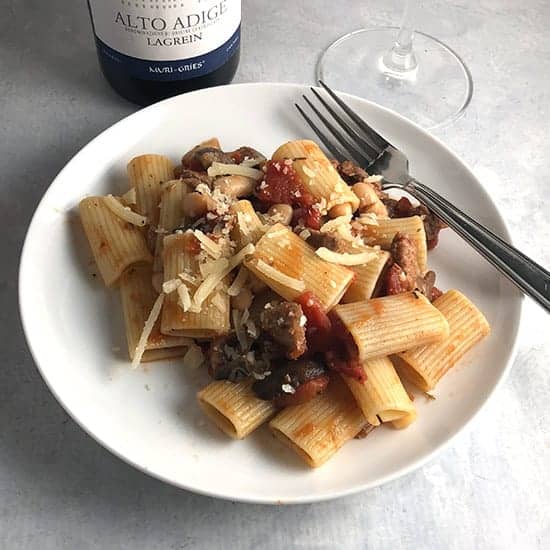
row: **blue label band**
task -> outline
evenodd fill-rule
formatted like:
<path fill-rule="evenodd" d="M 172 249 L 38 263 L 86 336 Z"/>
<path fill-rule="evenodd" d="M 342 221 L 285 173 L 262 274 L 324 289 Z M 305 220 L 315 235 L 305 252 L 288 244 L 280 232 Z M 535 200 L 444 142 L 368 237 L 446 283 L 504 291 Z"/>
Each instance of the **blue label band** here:
<path fill-rule="evenodd" d="M 213 51 L 197 57 L 174 61 L 163 61 L 145 60 L 125 55 L 111 48 L 96 36 L 96 44 L 103 61 L 110 68 L 115 71 L 126 74 L 131 77 L 145 80 L 164 81 L 185 80 L 209 74 L 225 64 L 228 59 L 234 54 L 240 43 L 240 25 L 233 35 L 223 44 Z"/>

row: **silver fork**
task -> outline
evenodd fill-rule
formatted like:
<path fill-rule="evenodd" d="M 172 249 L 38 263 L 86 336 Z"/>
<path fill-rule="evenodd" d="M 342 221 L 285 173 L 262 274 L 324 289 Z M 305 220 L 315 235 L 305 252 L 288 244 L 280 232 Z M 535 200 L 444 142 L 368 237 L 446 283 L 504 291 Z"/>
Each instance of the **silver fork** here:
<path fill-rule="evenodd" d="M 409 174 L 409 163 L 405 154 L 397 149 L 369 125 L 326 85 L 323 81 L 319 82 L 333 101 L 328 101 L 315 88 L 310 89 L 320 104 L 325 109 L 326 115 L 304 95 L 304 99 L 325 128 L 323 131 L 298 104 L 294 104 L 299 112 L 326 147 L 338 161 L 352 160 L 372 173 L 383 175 L 382 186 L 383 190 L 395 188 L 407 192 L 426 206 L 482 255 L 526 294 L 530 296 L 550 313 L 550 272 L 463 212 L 436 192 L 418 181 Z"/>

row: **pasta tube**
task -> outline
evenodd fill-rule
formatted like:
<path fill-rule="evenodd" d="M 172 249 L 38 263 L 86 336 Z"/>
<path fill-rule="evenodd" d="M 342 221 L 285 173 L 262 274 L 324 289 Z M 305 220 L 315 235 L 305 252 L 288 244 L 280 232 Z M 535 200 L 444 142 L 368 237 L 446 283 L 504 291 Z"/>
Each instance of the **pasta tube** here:
<path fill-rule="evenodd" d="M 150 154 L 134 157 L 128 164 L 127 167 L 128 176 L 131 184 L 136 190 L 136 208 L 139 213 L 146 216 L 153 227 L 157 226 L 159 218 L 160 184 L 173 179 L 174 175 L 174 167 L 170 159 L 162 155 Z"/>
<path fill-rule="evenodd" d="M 146 321 L 157 295 L 152 286 L 151 280 L 152 268 L 150 264 L 142 264 L 128 268 L 121 277 L 120 284 L 121 298 L 125 322 L 127 341 L 130 359 L 134 358 L 135 351 Z M 142 361 L 148 361 L 168 357 L 182 356 L 186 351 L 190 340 L 186 338 L 165 335 L 160 332 L 160 317 L 155 324 L 149 336 Z M 150 354 L 150 350 L 159 350 L 168 348 L 173 350 L 167 354 L 158 353 Z"/>
<path fill-rule="evenodd" d="M 413 216 L 405 218 L 377 218 L 377 225 L 364 225 L 362 235 L 367 243 L 371 245 L 378 245 L 385 250 L 389 250 L 394 237 L 399 232 L 408 235 L 415 246 L 417 254 L 417 260 L 420 271 L 423 273 L 427 270 L 427 247 L 426 236 L 423 222 L 421 217 L 417 216 Z"/>
<path fill-rule="evenodd" d="M 241 200 L 231 205 L 231 212 L 236 215 L 235 225 L 231 233 L 231 237 L 237 244 L 237 248 L 240 249 L 250 243 L 254 244 L 260 239 L 264 232 L 262 222 L 258 216 L 249 200 Z"/>
<path fill-rule="evenodd" d="M 332 377 L 326 391 L 306 403 L 285 408 L 270 422 L 269 426 L 275 436 L 285 444 L 297 452 L 300 457 L 311 467 L 319 467 L 331 457 L 348 441 L 357 435 L 367 422 L 365 418 L 346 385 L 340 377 L 337 375 Z"/>
<path fill-rule="evenodd" d="M 83 226 L 99 271 L 106 286 L 113 286 L 119 279 L 125 269 L 134 264 L 153 261 L 151 255 L 147 247 L 142 233 L 138 227 L 127 222 L 118 216 L 106 205 L 104 197 L 88 197 L 79 202 L 79 211 Z"/>
<path fill-rule="evenodd" d="M 425 296 L 417 292 L 411 292 L 342 305 L 335 306 L 334 311 L 350 334 L 357 348 L 359 359 L 363 361 L 374 357 L 385 356 L 407 350 L 419 345 L 441 341 L 449 335 L 449 326 L 445 318 L 440 311 L 429 302 Z"/>
<path fill-rule="evenodd" d="M 256 244 L 255 251 L 244 263 L 247 268 L 273 290 L 287 300 L 293 300 L 306 290 L 312 291 L 326 310 L 330 310 L 333 306 L 339 302 L 354 278 L 353 272 L 348 268 L 322 260 L 308 244 L 294 233 L 286 226 L 280 223 L 271 226 L 261 239 Z"/>
<path fill-rule="evenodd" d="M 449 327 L 449 334 L 444 340 L 434 343 L 412 348 L 394 358 L 395 364 L 400 374 L 425 392 L 433 389 L 441 378 L 478 342 L 490 333 L 490 327 L 484 316 L 471 301 L 457 290 L 449 290 L 432 303 L 446 317 Z"/>
<path fill-rule="evenodd" d="M 354 378 L 347 376 L 343 377 L 367 420 L 372 426 L 377 426 L 382 422 L 390 422 L 400 419 L 414 412 L 415 408 L 400 380 L 390 359 L 386 357 L 379 357 L 365 361 L 362 366 L 366 375 L 365 382 L 360 382 Z"/>
<path fill-rule="evenodd" d="M 225 289 L 220 288 L 211 294 L 203 303 L 200 312 L 184 311 L 180 304 L 181 296 L 178 292 L 172 292 L 166 297 L 162 314 L 161 330 L 163 334 L 183 336 L 198 338 L 208 338 L 228 332 L 230 325 L 230 313 L 229 296 Z M 164 240 L 164 282 L 178 279 L 180 274 L 185 274 L 187 279 L 197 281 L 183 280 L 182 285 L 190 295 L 194 293 L 200 282 L 200 275 L 198 261 L 191 251 L 195 237 L 192 233 L 168 235 Z"/>
<path fill-rule="evenodd" d="M 292 159 L 294 168 L 303 186 L 319 201 L 323 199 L 326 203 L 326 209 L 330 210 L 334 205 L 349 203 L 353 212 L 359 207 L 359 199 L 351 189 L 342 179 L 330 161 L 317 144 L 309 140 L 296 140 L 284 144 L 277 149 L 271 159 L 280 161 L 287 159 Z"/>
<path fill-rule="evenodd" d="M 275 414 L 276 409 L 272 402 L 259 399 L 253 392 L 251 387 L 253 379 L 235 383 L 224 380 L 212 382 L 197 394 L 199 404 L 205 413 L 224 433 L 235 439 L 243 439 Z"/>

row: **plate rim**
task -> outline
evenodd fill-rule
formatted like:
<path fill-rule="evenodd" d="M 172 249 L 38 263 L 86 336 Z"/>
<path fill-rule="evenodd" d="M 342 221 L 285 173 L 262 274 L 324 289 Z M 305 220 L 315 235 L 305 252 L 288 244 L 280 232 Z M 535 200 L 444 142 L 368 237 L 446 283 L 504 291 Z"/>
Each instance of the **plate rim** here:
<path fill-rule="evenodd" d="M 47 387 L 58 403 L 77 425 L 95 441 L 116 457 L 144 474 L 175 487 L 209 497 L 243 503 L 281 505 L 314 503 L 342 498 L 375 488 L 407 475 L 425 465 L 446 449 L 458 436 L 471 428 L 482 409 L 484 409 L 508 376 L 517 355 L 524 312 L 525 295 L 521 294 L 514 295 L 518 308 L 517 315 L 513 320 L 513 341 L 508 358 L 495 383 L 485 398 L 473 411 L 464 424 L 453 433 L 447 436 L 429 452 L 394 472 L 370 482 L 361 483 L 346 489 L 335 489 L 319 494 L 305 495 L 275 500 L 258 496 L 236 495 L 226 491 L 205 489 L 190 482 L 185 483 L 148 469 L 110 445 L 85 425 L 67 405 L 51 383 L 33 345 L 33 338 L 27 325 L 27 311 L 30 306 L 26 301 L 24 290 L 29 271 L 26 266 L 30 260 L 28 251 L 35 225 L 41 212 L 46 206 L 47 198 L 70 165 L 86 150 L 102 139 L 103 135 L 124 124 L 131 118 L 141 116 L 144 111 L 153 111 L 172 102 L 176 103 L 182 97 L 199 95 L 214 90 L 222 90 L 226 88 L 266 88 L 281 87 L 299 90 L 310 87 L 309 84 L 274 82 L 246 82 L 208 88 L 172 97 L 138 110 L 124 117 L 103 130 L 72 155 L 48 186 L 36 207 L 26 230 L 19 261 L 18 278 L 18 297 L 19 315 L 25 339 L 35 365 Z M 430 139 L 434 141 L 464 169 L 471 175 L 477 184 L 478 189 L 493 206 L 498 220 L 504 229 L 500 232 L 504 239 L 513 244 L 513 240 L 509 226 L 501 211 L 470 166 L 439 138 L 410 120 L 396 112 L 369 100 L 348 93 L 338 92 L 343 97 L 364 103 L 413 127 Z"/>

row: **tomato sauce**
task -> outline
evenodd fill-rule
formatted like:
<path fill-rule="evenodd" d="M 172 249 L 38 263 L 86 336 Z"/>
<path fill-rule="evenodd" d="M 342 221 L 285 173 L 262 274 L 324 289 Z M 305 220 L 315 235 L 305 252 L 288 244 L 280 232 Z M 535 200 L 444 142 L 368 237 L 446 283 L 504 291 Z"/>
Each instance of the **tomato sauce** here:
<path fill-rule="evenodd" d="M 267 161 L 265 169 L 265 177 L 256 189 L 256 195 L 261 202 L 268 205 L 277 204 L 288 204 L 294 208 L 293 225 L 297 224 L 300 220 L 308 227 L 318 229 L 321 224 L 321 216 L 319 211 L 315 206 L 315 198 L 305 187 L 301 182 L 291 160 L 287 159 L 281 161 Z"/>
<path fill-rule="evenodd" d="M 323 352 L 328 350 L 331 344 L 330 339 L 332 328 L 332 324 L 323 307 L 316 296 L 311 291 L 306 291 L 294 300 L 300 305 L 307 320 L 306 325 L 306 338 L 308 346 L 309 353 Z"/>

